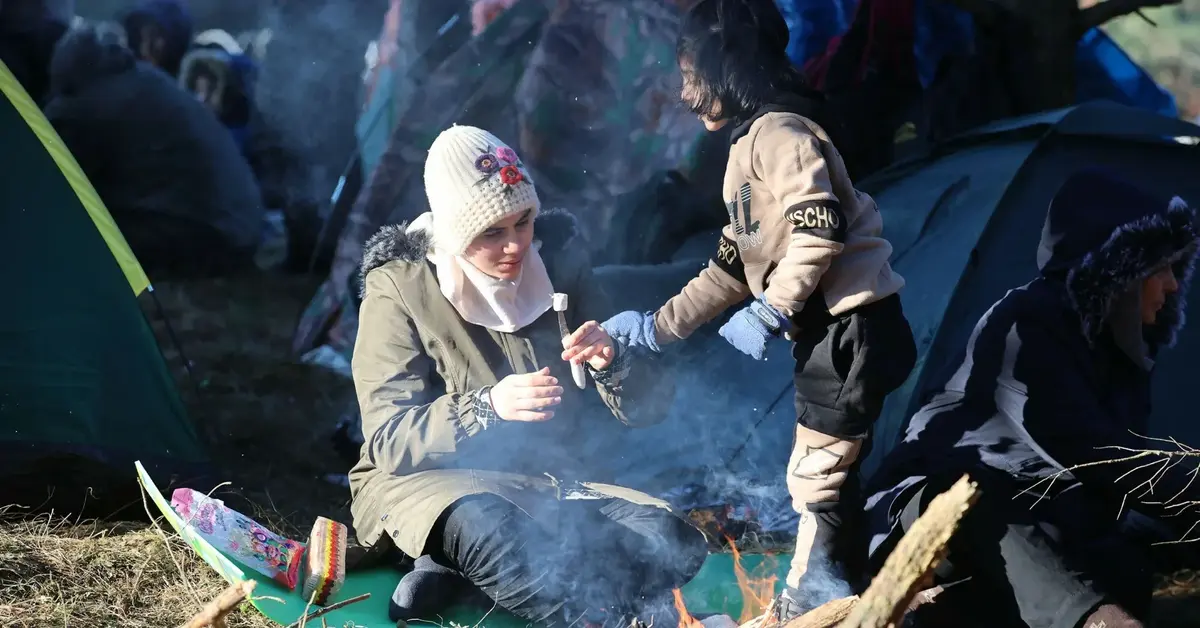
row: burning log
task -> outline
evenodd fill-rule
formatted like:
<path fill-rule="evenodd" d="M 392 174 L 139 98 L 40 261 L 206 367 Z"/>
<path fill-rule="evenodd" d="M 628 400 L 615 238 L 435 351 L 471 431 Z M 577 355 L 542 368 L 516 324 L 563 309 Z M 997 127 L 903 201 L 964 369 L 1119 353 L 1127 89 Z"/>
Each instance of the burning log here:
<path fill-rule="evenodd" d="M 947 544 L 965 513 L 973 506 L 979 495 L 977 485 L 964 475 L 950 489 L 931 500 L 925 511 L 916 521 L 886 560 L 883 567 L 842 624 L 834 624 L 841 628 L 887 628 L 898 624 L 918 593 L 921 586 L 931 575 L 934 569 L 945 555 Z M 787 628 L 797 628 L 794 621 Z"/>

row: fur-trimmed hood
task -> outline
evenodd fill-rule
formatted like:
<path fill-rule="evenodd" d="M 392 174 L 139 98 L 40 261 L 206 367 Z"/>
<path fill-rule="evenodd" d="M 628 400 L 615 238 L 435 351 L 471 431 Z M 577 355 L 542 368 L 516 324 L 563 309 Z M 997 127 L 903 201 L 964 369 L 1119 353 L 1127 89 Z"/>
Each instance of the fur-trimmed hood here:
<path fill-rule="evenodd" d="M 195 48 L 185 55 L 180 65 L 179 80 L 180 86 L 185 90 L 191 92 L 193 84 L 200 73 L 205 70 L 216 78 L 216 83 L 213 88 L 214 98 L 219 102 L 223 102 L 225 91 L 233 81 L 232 71 L 232 56 L 226 51 L 215 48 Z"/>
<path fill-rule="evenodd" d="M 394 261 L 410 263 L 424 263 L 431 246 L 431 235 L 425 230 L 407 231 L 408 222 L 396 224 L 385 225 L 365 243 L 360 271 L 360 285 L 365 287 L 365 278 L 369 272 Z M 567 249 L 569 244 L 579 235 L 578 221 L 571 213 L 561 209 L 542 209 L 534 221 L 534 238 L 541 243 L 541 254 L 548 265 L 556 254 Z"/>
<path fill-rule="evenodd" d="M 1090 170 L 1074 174 L 1062 187 L 1052 201 L 1043 230 L 1037 262 L 1043 276 L 1064 282 L 1072 307 L 1079 316 L 1082 332 L 1093 343 L 1103 332 L 1117 301 L 1132 285 L 1143 280 L 1165 264 L 1170 264 L 1179 284 L 1179 292 L 1169 295 L 1153 327 L 1143 330 L 1144 339 L 1152 350 L 1172 345 L 1185 320 L 1184 311 L 1187 289 L 1196 257 L 1200 234 L 1196 224 L 1196 212 L 1181 198 L 1160 198 L 1125 181 L 1113 172 Z"/>

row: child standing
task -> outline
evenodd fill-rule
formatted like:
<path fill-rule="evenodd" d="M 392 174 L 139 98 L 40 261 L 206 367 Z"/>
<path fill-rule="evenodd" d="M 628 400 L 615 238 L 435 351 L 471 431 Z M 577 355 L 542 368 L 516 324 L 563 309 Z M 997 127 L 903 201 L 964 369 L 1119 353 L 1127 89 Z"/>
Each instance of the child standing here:
<path fill-rule="evenodd" d="M 685 338 L 730 307 L 752 296 L 754 300 L 726 323 L 719 332 L 734 347 L 756 359 L 763 359 L 769 341 L 786 337 L 794 342 L 797 425 L 786 481 L 800 520 L 796 552 L 783 594 L 775 606 L 780 620 L 788 620 L 834 597 L 851 594 L 847 581 L 863 554 L 849 523 L 862 511 L 856 479 L 860 458 L 886 396 L 905 382 L 916 361 L 915 344 L 898 295 L 905 281 L 888 265 L 893 246 L 881 236 L 882 218 L 873 198 L 855 189 L 842 159 L 825 130 L 812 118 L 819 117 L 821 95 L 809 90 L 786 56 L 787 26 L 772 0 L 699 0 L 684 20 L 676 54 L 683 79 L 682 98 L 711 132 L 733 124 L 723 195 L 730 216 L 709 266 L 655 313 L 622 312 L 603 324 L 612 336 L 658 351 L 660 345 Z"/>

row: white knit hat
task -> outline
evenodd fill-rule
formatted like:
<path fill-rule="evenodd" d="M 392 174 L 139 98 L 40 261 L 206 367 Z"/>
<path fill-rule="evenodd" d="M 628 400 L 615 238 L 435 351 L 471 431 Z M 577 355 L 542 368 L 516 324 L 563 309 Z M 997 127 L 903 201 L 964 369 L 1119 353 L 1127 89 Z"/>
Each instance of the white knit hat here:
<path fill-rule="evenodd" d="M 521 161 L 512 149 L 492 134 L 476 127 L 455 125 L 444 131 L 435 139 L 429 150 L 424 169 L 425 188 L 433 217 L 433 238 L 440 249 L 452 254 L 461 255 L 474 238 L 507 216 L 532 209 L 535 216 L 540 206 L 534 185 Z"/>

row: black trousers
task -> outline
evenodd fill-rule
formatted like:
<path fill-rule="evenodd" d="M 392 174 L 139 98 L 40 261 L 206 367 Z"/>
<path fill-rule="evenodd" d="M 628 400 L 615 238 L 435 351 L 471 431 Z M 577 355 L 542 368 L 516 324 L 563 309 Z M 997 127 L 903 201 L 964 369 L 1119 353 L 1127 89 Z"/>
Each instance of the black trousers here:
<path fill-rule="evenodd" d="M 846 460 L 850 467 L 836 501 L 807 504 L 820 529 L 833 530 L 829 558 L 852 588 L 862 588 L 866 557 L 866 546 L 862 529 L 862 497 L 858 475 L 862 460 L 870 453 L 870 430 L 880 416 L 885 398 L 905 382 L 916 363 L 916 346 L 911 328 L 904 315 L 899 295 L 892 295 L 837 317 L 831 316 L 826 309 L 806 307 L 794 321 L 800 331 L 794 336 L 795 380 L 795 401 L 798 423 L 805 428 L 846 441 L 863 441 L 855 460 Z M 808 302 L 825 304 L 819 292 Z"/>
<path fill-rule="evenodd" d="M 960 583 L 947 588 L 931 603 L 920 607 L 907 625 L 921 628 L 975 626 L 986 628 L 1076 628 L 1101 603 L 1119 604 L 1130 614 L 1144 621 L 1148 616 L 1154 584 L 1154 565 L 1148 541 L 1121 534 L 1108 508 L 1101 509 L 1109 516 L 1092 516 L 1091 508 L 1069 508 L 1078 518 L 1075 523 L 1056 525 L 1031 505 L 1037 497 L 1013 499 L 1012 487 L 981 472 L 970 474 L 980 487 L 980 498 L 964 518 L 950 542 L 947 558 L 937 569 L 935 584 Z M 948 489 L 959 476 L 933 479 L 910 499 L 902 512 L 901 521 L 905 533 L 932 498 Z M 871 557 L 872 572 L 878 571 L 892 547 L 878 549 Z"/>
<path fill-rule="evenodd" d="M 907 380 L 916 362 L 916 347 L 911 328 L 904 316 L 899 295 L 895 294 L 835 318 L 819 308 L 805 308 L 795 320 L 800 330 L 794 337 L 793 356 L 796 362 L 795 381 L 795 399 L 798 421 L 808 429 L 847 440 L 867 439 L 874 423 L 880 416 L 885 398 Z"/>
<path fill-rule="evenodd" d="M 679 622 L 673 610 L 671 590 L 687 583 L 697 574 L 708 553 L 704 535 L 686 520 L 667 511 L 620 500 L 563 500 L 549 506 L 557 510 L 558 528 L 552 532 L 510 502 L 495 495 L 465 497 L 446 511 L 433 530 L 427 551 L 439 563 L 453 566 L 497 605 L 523 619 L 551 626 L 568 626 L 583 619 L 597 623 L 629 616 L 673 627 Z"/>

